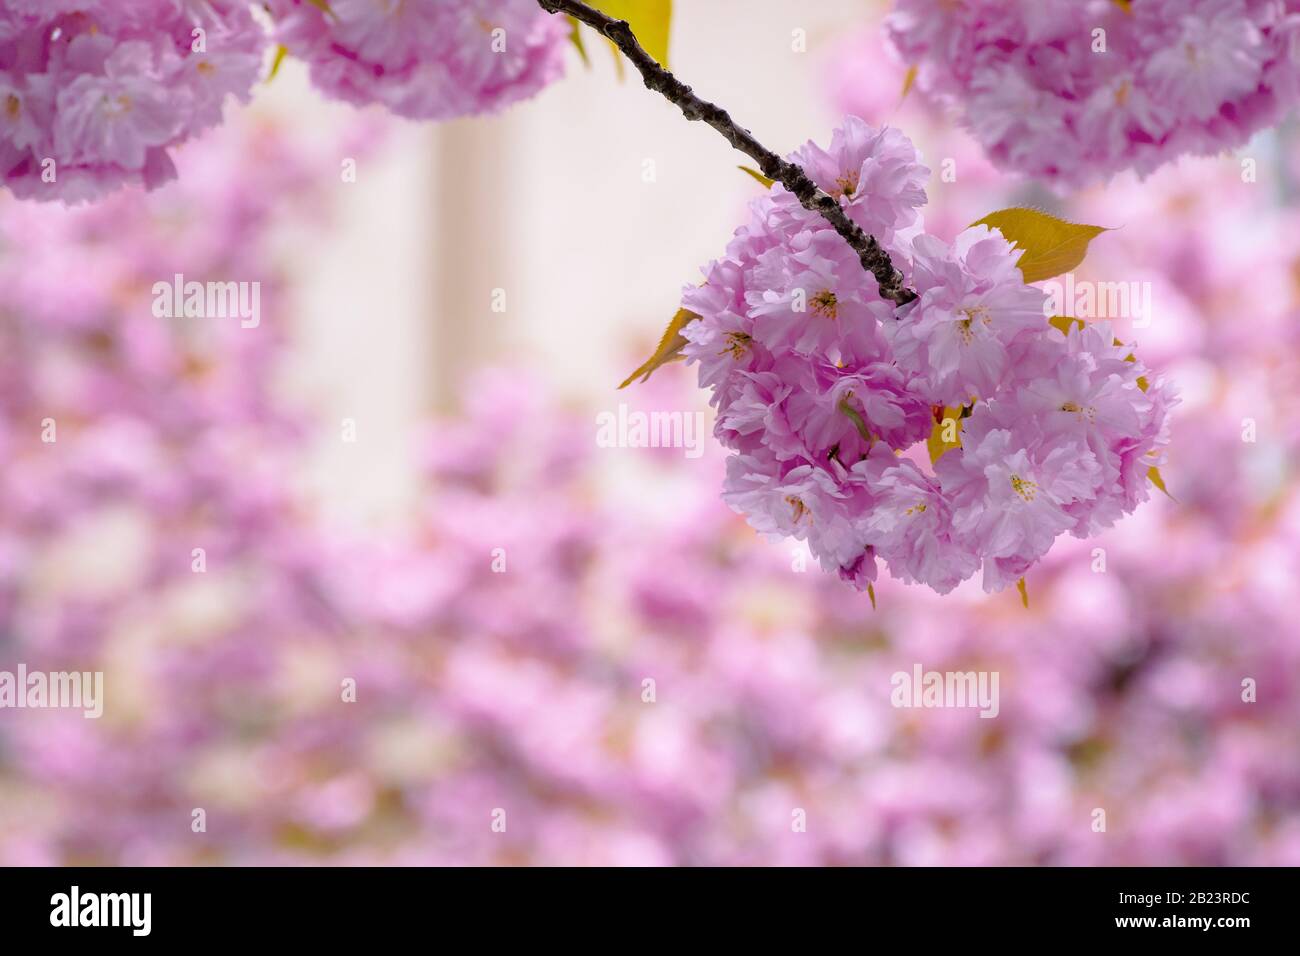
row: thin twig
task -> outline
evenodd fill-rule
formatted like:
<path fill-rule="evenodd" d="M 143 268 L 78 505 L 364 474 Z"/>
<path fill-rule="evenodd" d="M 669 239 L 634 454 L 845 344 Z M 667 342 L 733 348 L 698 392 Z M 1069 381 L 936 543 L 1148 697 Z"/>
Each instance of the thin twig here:
<path fill-rule="evenodd" d="M 857 254 L 864 268 L 875 276 L 882 296 L 902 305 L 916 298 L 916 294 L 905 287 L 903 277 L 894 267 L 888 254 L 875 239 L 851 220 L 837 201 L 819 188 L 799 165 L 785 160 L 759 143 L 749 131 L 741 127 L 720 107 L 702 99 L 645 51 L 627 22 L 613 18 L 578 0 L 538 0 L 540 6 L 549 13 L 564 13 L 589 26 L 611 41 L 639 71 L 647 88 L 660 94 L 679 108 L 688 121 L 703 121 L 721 134 L 736 148 L 754 160 L 764 175 L 779 182 L 797 198 L 803 207 L 823 217 L 844 238 Z"/>

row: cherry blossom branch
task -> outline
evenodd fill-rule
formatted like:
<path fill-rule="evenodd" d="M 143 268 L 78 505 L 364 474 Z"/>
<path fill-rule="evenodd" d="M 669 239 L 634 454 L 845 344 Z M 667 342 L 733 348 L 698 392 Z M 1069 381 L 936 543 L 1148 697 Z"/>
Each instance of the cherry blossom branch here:
<path fill-rule="evenodd" d="M 837 201 L 819 188 L 799 165 L 785 160 L 759 143 L 750 132 L 737 124 L 723 108 L 702 99 L 644 50 L 627 21 L 613 18 L 578 0 L 538 0 L 540 6 L 550 14 L 564 13 L 589 26 L 611 41 L 639 71 L 647 88 L 658 93 L 678 107 L 689 121 L 703 121 L 721 134 L 732 146 L 753 159 L 766 177 L 779 182 L 796 197 L 804 208 L 823 217 L 856 253 L 864 268 L 876 277 L 882 296 L 902 305 L 915 299 L 917 294 L 905 287 L 902 275 L 895 269 L 888 254 L 874 237 L 868 234 L 849 218 Z"/>

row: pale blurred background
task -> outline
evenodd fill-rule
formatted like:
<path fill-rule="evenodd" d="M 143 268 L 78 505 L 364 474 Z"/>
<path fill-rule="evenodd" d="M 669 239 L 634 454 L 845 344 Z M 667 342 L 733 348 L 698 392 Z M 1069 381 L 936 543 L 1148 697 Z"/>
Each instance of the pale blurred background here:
<path fill-rule="evenodd" d="M 387 515 L 411 503 L 408 428 L 425 412 L 451 409 L 465 373 L 484 362 L 526 362 L 568 394 L 608 407 L 612 390 L 652 347 L 676 307 L 682 286 L 698 281 L 699 267 L 719 253 L 758 186 L 735 167 L 752 163 L 704 125 L 687 123 L 676 109 L 645 89 L 631 68 L 621 80 L 610 49 L 589 32 L 590 69 L 571 51 L 567 76 L 526 104 L 501 115 L 436 125 L 393 121 L 392 143 L 360 167 L 357 182 L 341 189 L 338 224 L 298 267 L 308 296 L 300 356 L 304 376 L 333 411 L 365 421 L 365 458 L 331 441 L 321 445 L 320 481 L 341 508 Z M 708 0 L 676 4 L 671 66 L 701 94 L 725 107 L 771 148 L 783 154 L 811 137 L 825 138 L 839 116 L 825 93 L 826 52 L 877 3 Z M 290 59 L 252 107 L 312 127 L 347 122 L 356 110 L 324 101 L 309 85 L 305 68 Z M 491 310 L 494 289 L 505 289 L 506 313 Z M 901 91 L 890 73 L 889 94 Z"/>
<path fill-rule="evenodd" d="M 0 200 L 0 665 L 104 671 L 107 700 L 102 720 L 65 710 L 0 710 L 0 863 L 9 864 L 1231 864 L 1300 864 L 1300 637 L 1292 602 L 1300 556 L 1300 208 L 1292 130 L 1265 134 L 1235 155 L 1186 162 L 1066 198 L 996 173 L 962 132 L 913 93 L 880 39 L 881 2 L 679 0 L 672 38 L 673 68 L 779 153 L 828 136 L 845 112 L 904 129 L 934 169 L 952 159 L 957 180 L 930 179 L 926 223 L 944 239 L 992 209 L 1031 202 L 1113 230 L 1096 241 L 1079 278 L 1152 283 L 1151 327 L 1120 318 L 1115 331 L 1182 392 L 1165 479 L 1171 489 L 1095 540 L 1062 539 L 1028 577 L 1030 607 L 969 582 L 947 597 L 881 579 L 878 608 L 806 560 L 801 546 L 762 540 L 719 501 L 722 451 L 598 447 L 595 415 L 629 407 L 711 413 L 690 369 L 675 364 L 622 393 L 615 386 L 647 355 L 701 265 L 720 254 L 759 186 L 735 167 L 746 159 L 616 69 L 606 49 L 589 36 L 590 70 L 571 51 L 566 78 L 499 117 L 431 126 L 326 102 L 292 61 L 220 130 L 179 150 L 180 182 L 76 211 Z M 149 310 L 150 284 L 175 273 L 264 282 L 262 326 L 156 319 Z M 1001 674 L 1000 716 L 890 706 L 891 674 L 917 666 Z M 1259 159 L 1259 182 L 1241 181 L 1240 157 Z M 39 440 L 45 418 L 58 420 L 58 443 Z"/>

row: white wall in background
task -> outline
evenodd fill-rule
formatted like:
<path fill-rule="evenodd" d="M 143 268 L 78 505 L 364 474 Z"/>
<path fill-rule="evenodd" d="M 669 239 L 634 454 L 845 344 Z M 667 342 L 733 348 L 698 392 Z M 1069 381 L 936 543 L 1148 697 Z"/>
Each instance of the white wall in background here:
<path fill-rule="evenodd" d="M 590 71 L 571 53 L 566 78 L 500 116 L 439 124 L 400 123 L 395 136 L 342 192 L 336 229 L 314 239 L 300 265 L 307 295 L 298 351 L 300 386 L 323 420 L 358 418 L 359 443 L 344 446 L 334 433 L 322 435 L 311 482 L 330 507 L 347 517 L 396 521 L 419 491 L 412 444 L 415 426 L 429 411 L 453 409 L 458 381 L 476 366 L 492 362 L 527 363 L 573 396 L 599 408 L 615 408 L 620 398 L 612 389 L 652 346 L 676 309 L 682 285 L 699 281 L 698 267 L 719 254 L 759 186 L 735 167 L 747 160 L 702 123 L 691 123 L 641 83 L 633 70 L 619 83 L 609 49 L 587 31 Z M 824 89 L 825 51 L 880 4 L 852 0 L 678 0 L 672 39 L 672 67 L 703 96 L 721 104 L 771 148 L 783 154 L 811 137 L 825 141 L 837 119 Z M 346 120 L 353 108 L 326 102 L 307 86 L 305 69 L 290 61 L 254 105 L 315 129 Z M 807 53 L 791 49 L 795 29 L 807 31 Z M 504 289 L 506 312 L 492 311 L 493 293 Z"/>

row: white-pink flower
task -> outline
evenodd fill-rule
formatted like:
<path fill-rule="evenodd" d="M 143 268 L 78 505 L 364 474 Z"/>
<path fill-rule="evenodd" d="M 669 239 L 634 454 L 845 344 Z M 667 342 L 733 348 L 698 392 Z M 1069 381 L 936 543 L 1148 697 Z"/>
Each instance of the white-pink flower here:
<path fill-rule="evenodd" d="M 0 15 L 0 168 L 5 186 L 20 197 L 75 202 L 94 198 L 128 183 L 153 188 L 176 175 L 168 150 L 220 122 L 227 97 L 246 100 L 261 72 L 266 39 L 246 3 L 236 0 L 105 2 L 101 0 L 20 1 L 7 3 Z"/>
<path fill-rule="evenodd" d="M 1295 39 L 1300 0 L 1137 0 L 1129 5 L 1106 0 L 899 0 L 886 28 L 897 50 L 916 73 L 917 86 L 957 115 L 997 165 L 1071 189 L 1132 169 L 1144 175 L 1184 154 L 1211 155 L 1242 146 L 1258 130 L 1273 125 L 1296 104 L 1300 89 L 1300 63 Z"/>
<path fill-rule="evenodd" d="M 992 396 L 1002 385 L 1010 369 L 1008 350 L 1022 333 L 1042 332 L 1048 327 L 1043 308 L 1046 296 L 1039 289 L 1026 285 L 1016 265 L 1019 253 L 999 234 L 982 225 L 965 230 L 951 247 L 931 235 L 918 236 L 912 245 L 914 286 L 920 297 L 900 321 L 886 325 L 898 365 L 922 380 L 927 396 L 937 404 L 963 406 L 978 398 Z"/>
<path fill-rule="evenodd" d="M 1046 554 L 1058 535 L 1070 529 L 1074 522 L 1066 509 L 1070 504 L 1091 499 L 1100 465 L 1084 443 L 1062 439 L 1040 445 L 1033 453 L 1021 445 L 1019 436 L 1006 429 L 988 429 L 983 412 L 978 409 L 966 426 L 962 449 L 939 458 L 936 468 L 942 490 L 952 509 L 952 534 L 983 560 L 985 590 L 999 590 L 1023 576 L 1028 567 Z"/>
<path fill-rule="evenodd" d="M 722 497 L 762 533 L 804 540 L 821 564 L 861 590 L 875 580 L 879 558 L 896 578 L 946 593 L 982 568 L 985 589 L 998 591 L 1019 578 L 1066 532 L 1085 536 L 1108 526 L 1146 497 L 1149 471 L 1161 464 L 1172 394 L 1123 348 L 1105 323 L 1063 333 L 1047 321 L 1043 290 L 1027 285 L 1017 263 L 1022 252 L 986 225 L 965 230 L 951 245 L 921 231 L 924 169 L 906 141 L 850 118 L 826 151 L 809 144 L 798 151 L 816 180 L 862 223 L 871 223 L 918 298 L 901 308 L 880 296 L 876 280 L 823 217 L 803 210 L 779 184 L 751 204 L 749 222 L 735 233 L 724 257 L 704 268 L 705 284 L 685 290 L 682 306 L 701 317 L 684 328 L 686 360 L 699 365 L 699 384 L 710 389 L 718 414 L 714 435 L 733 452 Z M 959 445 L 939 457 L 934 474 L 901 455 L 930 436 L 945 407 L 964 407 Z"/>
<path fill-rule="evenodd" d="M 444 119 L 498 111 L 505 106 L 531 96 L 561 75 L 563 54 L 569 26 L 564 18 L 550 15 L 530 0 L 331 0 L 327 10 L 309 0 L 270 0 L 268 6 L 276 24 L 276 36 L 292 54 L 310 63 L 312 82 L 328 95 L 359 105 L 377 103 L 400 115 L 420 119 Z"/>
<path fill-rule="evenodd" d="M 872 508 L 863 521 L 863 527 L 877 554 L 899 580 L 927 585 L 940 594 L 946 594 L 980 568 L 977 552 L 954 539 L 951 508 L 936 478 L 921 471 L 911 460 L 897 458 L 885 445 L 878 445 L 868 460 L 859 462 L 853 470 L 867 482 L 873 494 Z"/>

